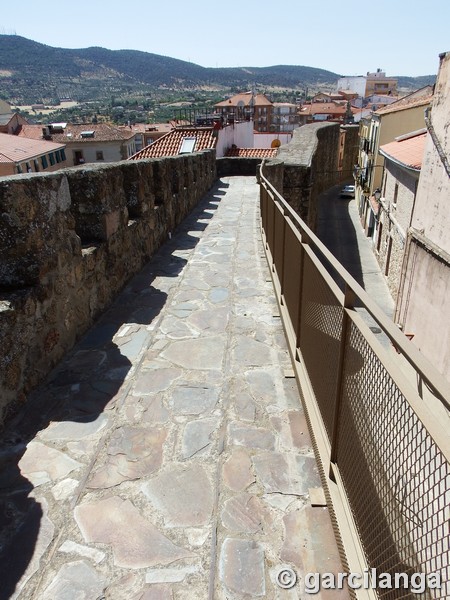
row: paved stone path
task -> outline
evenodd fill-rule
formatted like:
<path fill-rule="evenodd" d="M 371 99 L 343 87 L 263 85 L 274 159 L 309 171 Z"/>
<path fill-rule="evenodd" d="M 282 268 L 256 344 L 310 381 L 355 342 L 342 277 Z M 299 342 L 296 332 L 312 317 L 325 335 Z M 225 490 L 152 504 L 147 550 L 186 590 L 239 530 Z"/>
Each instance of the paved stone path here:
<path fill-rule="evenodd" d="M 321 499 L 320 481 L 284 338 L 260 237 L 257 186 L 254 178 L 237 177 L 221 179 L 141 273 L 135 277 L 107 313 L 62 362 L 6 434 L 1 454 L 0 499 L 0 597 L 47 600 L 97 600 L 300 598 L 304 573 L 342 571 L 327 510 Z M 281 589 L 276 582 L 277 573 L 285 564 L 295 570 L 301 582 L 291 589 Z M 315 597 L 344 597 L 346 593 L 324 592 Z"/>

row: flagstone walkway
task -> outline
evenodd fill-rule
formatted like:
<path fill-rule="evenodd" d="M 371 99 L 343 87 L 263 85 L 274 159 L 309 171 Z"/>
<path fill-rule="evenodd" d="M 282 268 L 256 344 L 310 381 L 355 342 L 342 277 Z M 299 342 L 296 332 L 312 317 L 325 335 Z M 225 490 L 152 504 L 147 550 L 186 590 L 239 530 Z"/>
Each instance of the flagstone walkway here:
<path fill-rule="evenodd" d="M 254 177 L 222 178 L 98 322 L 54 371 L 6 433 L 0 457 L 3 466 L 0 478 L 0 597 L 42 600 L 97 600 L 300 598 L 305 573 L 342 571 L 328 513 L 322 499 L 319 475 L 290 363 L 260 235 L 258 188 Z M 289 588 L 290 570 L 278 575 L 284 566 L 294 570 L 300 581 Z M 345 592 L 323 592 L 314 597 L 344 598 Z"/>

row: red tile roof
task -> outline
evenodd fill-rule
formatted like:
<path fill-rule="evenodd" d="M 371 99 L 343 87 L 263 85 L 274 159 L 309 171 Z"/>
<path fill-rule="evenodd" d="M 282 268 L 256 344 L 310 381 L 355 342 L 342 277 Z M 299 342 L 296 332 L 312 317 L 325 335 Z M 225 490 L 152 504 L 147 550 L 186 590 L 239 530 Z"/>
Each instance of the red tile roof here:
<path fill-rule="evenodd" d="M 50 133 L 52 142 L 68 143 L 76 141 L 78 143 L 85 143 L 115 141 L 123 141 L 131 138 L 137 133 L 127 126 L 123 128 L 104 123 L 94 124 L 72 124 L 68 123 L 62 132 L 58 132 Z M 19 136 L 32 139 L 43 139 L 43 135 L 42 131 L 45 125 L 23 125 L 21 130 Z M 82 137 L 81 132 L 94 131 L 94 137 Z"/>
<path fill-rule="evenodd" d="M 427 137 L 427 133 L 421 133 L 421 134 L 391 142 L 381 146 L 379 150 L 382 155 L 408 168 L 418 171 L 421 169 L 422 162 L 425 146 L 425 142 Z"/>
<path fill-rule="evenodd" d="M 241 106 L 249 106 L 253 99 L 253 105 L 258 106 L 271 106 L 272 102 L 263 94 L 252 94 L 252 92 L 246 92 L 235 95 L 228 99 L 215 104 L 216 107 L 236 107 L 240 103 L 242 103 Z"/>
<path fill-rule="evenodd" d="M 310 104 L 304 104 L 299 114 L 315 115 L 313 114 L 340 114 L 345 115 L 347 108 L 347 103 L 345 100 L 343 103 L 337 104 L 333 102 L 332 103 L 322 102 L 318 102 Z"/>
<path fill-rule="evenodd" d="M 146 123 L 137 123 L 131 126 L 131 130 L 135 133 L 159 133 L 164 134 L 169 132 L 175 127 L 170 123 L 154 123 L 150 124 Z M 127 126 L 119 127 L 121 129 L 125 129 Z"/>
<path fill-rule="evenodd" d="M 323 92 L 321 92 L 317 94 L 313 97 L 312 102 L 317 102 L 327 100 L 330 102 L 334 100 L 342 101 L 344 99 L 343 92 L 342 94 L 340 90 L 339 92 L 335 94 Z M 348 92 L 348 93 L 353 94 L 352 92 Z M 324 100 L 319 100 L 322 99 Z"/>
<path fill-rule="evenodd" d="M 213 135 L 213 127 L 207 127 L 205 128 L 181 128 L 175 129 L 160 138 L 150 145 L 145 147 L 130 158 L 130 160 L 138 160 L 148 158 L 157 158 L 171 156 L 176 156 L 179 154 L 183 139 L 187 137 L 196 137 L 196 142 L 194 148 L 194 152 L 215 148 L 216 143 L 216 139 Z"/>
<path fill-rule="evenodd" d="M 66 145 L 40 140 L 34 140 L 23 138 L 11 134 L 0 133 L 0 162 L 12 162 L 16 163 L 35 158 L 44 154 L 58 150 L 64 149 Z"/>
<path fill-rule="evenodd" d="M 401 99 L 375 111 L 374 115 L 382 115 L 412 108 L 429 105 L 434 95 L 430 94 L 419 98 L 415 97 L 405 97 Z"/>
<path fill-rule="evenodd" d="M 262 149 L 256 148 L 230 148 L 226 153 L 226 157 L 264 158 L 274 158 L 277 154 L 277 148 Z"/>

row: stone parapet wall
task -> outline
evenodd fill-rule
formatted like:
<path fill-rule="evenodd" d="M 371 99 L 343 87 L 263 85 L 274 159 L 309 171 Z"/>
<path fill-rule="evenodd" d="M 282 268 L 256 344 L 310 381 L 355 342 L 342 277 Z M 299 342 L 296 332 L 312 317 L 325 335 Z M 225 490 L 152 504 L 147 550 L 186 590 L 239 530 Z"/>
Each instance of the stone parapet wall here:
<path fill-rule="evenodd" d="M 340 166 L 340 182 L 343 183 L 347 182 L 353 185 L 354 181 L 354 170 L 355 166 L 358 162 L 359 142 L 359 124 L 350 124 L 346 125 L 341 125 L 341 132 L 345 131 L 344 144 L 342 155 L 342 163 Z"/>
<path fill-rule="evenodd" d="M 0 180 L 0 424 L 26 400 L 27 394 L 41 381 L 110 303 L 132 275 L 138 272 L 169 235 L 192 210 L 216 180 L 216 162 L 214 150 L 186 156 L 138 161 L 127 161 L 101 166 L 89 165 L 48 174 L 14 176 Z"/>
<path fill-rule="evenodd" d="M 259 170 L 259 166 L 262 162 L 262 158 L 228 157 L 217 158 L 217 173 L 218 177 L 235 176 L 256 176 Z"/>
<path fill-rule="evenodd" d="M 280 147 L 277 158 L 265 161 L 265 174 L 280 193 L 313 231 L 316 227 L 318 197 L 322 192 L 338 183 L 340 175 L 338 169 L 340 131 L 338 123 L 322 123 L 305 125 L 295 130 L 291 142 Z"/>

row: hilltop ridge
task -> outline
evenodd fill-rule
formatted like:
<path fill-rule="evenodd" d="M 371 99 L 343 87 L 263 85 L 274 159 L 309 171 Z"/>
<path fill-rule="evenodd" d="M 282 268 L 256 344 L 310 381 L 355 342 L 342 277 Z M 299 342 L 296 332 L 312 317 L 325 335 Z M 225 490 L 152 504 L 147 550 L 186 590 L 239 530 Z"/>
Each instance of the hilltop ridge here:
<path fill-rule="evenodd" d="M 110 50 L 99 47 L 76 49 L 55 48 L 20 36 L 1 34 L 0 39 L 0 68 L 1 96 L 16 104 L 27 104 L 41 98 L 45 103 L 49 99 L 69 96 L 81 101 L 97 100 L 101 95 L 128 92 L 145 91 L 148 87 L 177 90 L 203 88 L 222 90 L 273 87 L 300 89 L 310 86 L 333 85 L 341 75 L 323 69 L 297 65 L 279 65 L 264 67 L 250 67 L 208 68 L 189 62 L 161 55 L 135 50 Z M 412 89 L 434 82 L 434 75 L 415 78 L 402 78 L 402 84 Z"/>

